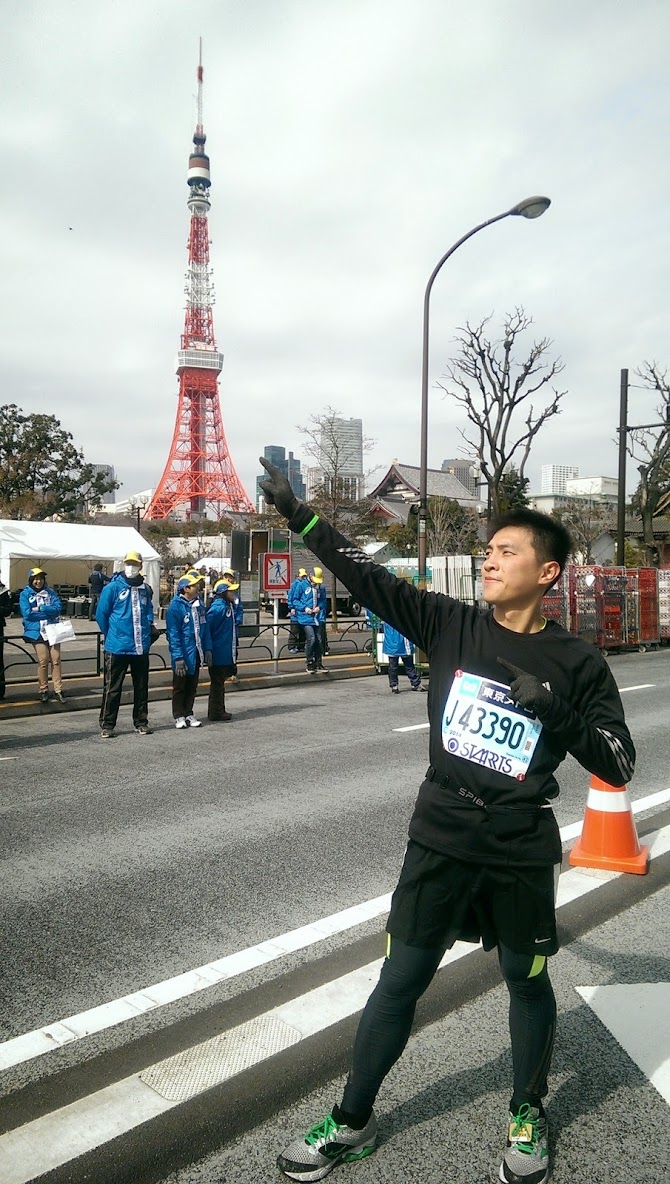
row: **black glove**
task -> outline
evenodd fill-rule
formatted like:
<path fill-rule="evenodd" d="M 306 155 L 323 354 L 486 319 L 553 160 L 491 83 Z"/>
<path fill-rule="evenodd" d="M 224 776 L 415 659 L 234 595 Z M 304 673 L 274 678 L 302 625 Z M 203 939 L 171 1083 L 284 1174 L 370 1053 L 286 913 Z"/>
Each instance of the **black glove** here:
<path fill-rule="evenodd" d="M 510 673 L 513 677 L 510 687 L 510 696 L 516 704 L 525 710 L 533 711 L 540 718 L 548 712 L 554 701 L 554 694 L 544 686 L 537 677 L 498 657 L 497 662 Z"/>
<path fill-rule="evenodd" d="M 266 500 L 270 505 L 275 505 L 279 513 L 288 520 L 292 518 L 300 505 L 288 481 L 278 468 L 274 466 L 264 458 L 260 457 L 259 462 L 270 476 L 259 482 L 259 486 L 263 491 Z"/>
<path fill-rule="evenodd" d="M 153 622 L 150 625 L 150 646 L 156 641 L 160 638 L 160 632 L 157 628 Z"/>
<path fill-rule="evenodd" d="M 180 678 L 186 677 L 187 671 L 186 663 L 184 659 L 177 659 L 175 662 L 175 675 Z"/>
<path fill-rule="evenodd" d="M 204 652 L 204 662 L 207 667 L 212 666 L 212 654 L 210 650 Z"/>

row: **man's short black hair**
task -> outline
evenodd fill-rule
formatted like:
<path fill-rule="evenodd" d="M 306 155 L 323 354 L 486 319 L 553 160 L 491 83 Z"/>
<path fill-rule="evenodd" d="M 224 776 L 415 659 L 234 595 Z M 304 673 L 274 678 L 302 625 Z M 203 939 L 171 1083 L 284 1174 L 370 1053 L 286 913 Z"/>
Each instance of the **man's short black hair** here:
<path fill-rule="evenodd" d="M 567 529 L 556 519 L 544 513 L 525 507 L 518 507 L 497 515 L 489 524 L 487 535 L 487 542 L 499 531 L 508 527 L 518 527 L 527 529 L 532 537 L 533 546 L 540 562 L 556 561 L 562 572 L 573 548 L 573 542 Z"/>

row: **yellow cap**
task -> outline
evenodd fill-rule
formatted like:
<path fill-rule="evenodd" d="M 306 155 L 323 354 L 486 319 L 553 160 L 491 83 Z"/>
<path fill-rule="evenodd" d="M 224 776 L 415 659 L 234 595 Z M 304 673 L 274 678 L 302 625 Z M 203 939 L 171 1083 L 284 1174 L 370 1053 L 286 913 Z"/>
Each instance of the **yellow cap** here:
<path fill-rule="evenodd" d="M 307 576 L 307 572 L 304 567 L 300 567 L 298 573 L 298 578 Z"/>
<path fill-rule="evenodd" d="M 141 567 L 142 561 L 142 555 L 135 551 L 129 551 L 125 556 L 123 563 L 140 565 Z"/>
<path fill-rule="evenodd" d="M 314 567 L 312 574 L 312 579 L 314 583 L 319 584 L 323 584 L 323 570 L 319 567 Z"/>

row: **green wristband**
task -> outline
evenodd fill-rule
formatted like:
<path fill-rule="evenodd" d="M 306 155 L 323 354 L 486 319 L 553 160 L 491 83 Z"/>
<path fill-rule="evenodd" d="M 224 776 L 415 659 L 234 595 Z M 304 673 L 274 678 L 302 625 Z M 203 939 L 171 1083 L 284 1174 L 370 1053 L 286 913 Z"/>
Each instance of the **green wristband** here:
<path fill-rule="evenodd" d="M 315 525 L 319 520 L 319 516 L 315 513 L 314 515 L 307 525 L 300 533 L 301 537 L 304 537 Z"/>

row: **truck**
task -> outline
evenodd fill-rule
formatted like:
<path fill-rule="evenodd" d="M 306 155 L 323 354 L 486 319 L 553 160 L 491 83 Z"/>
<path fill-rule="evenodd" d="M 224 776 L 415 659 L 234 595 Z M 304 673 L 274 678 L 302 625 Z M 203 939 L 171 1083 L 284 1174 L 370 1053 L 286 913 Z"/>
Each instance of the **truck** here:
<path fill-rule="evenodd" d="M 332 597 L 333 575 L 301 542 L 296 542 L 292 539 L 290 544 L 291 564 L 291 580 L 297 579 L 299 568 L 304 567 L 309 573 L 316 565 L 322 568 L 327 598 L 327 616 L 332 615 Z M 359 616 L 363 611 L 363 606 L 348 590 L 338 578 L 336 582 L 336 611 L 344 616 Z M 263 586 L 263 567 L 261 562 L 260 570 L 259 597 L 261 607 L 270 611 L 274 599 Z M 279 617 L 283 619 L 288 616 L 288 605 L 287 600 L 284 595 L 279 601 Z"/>

